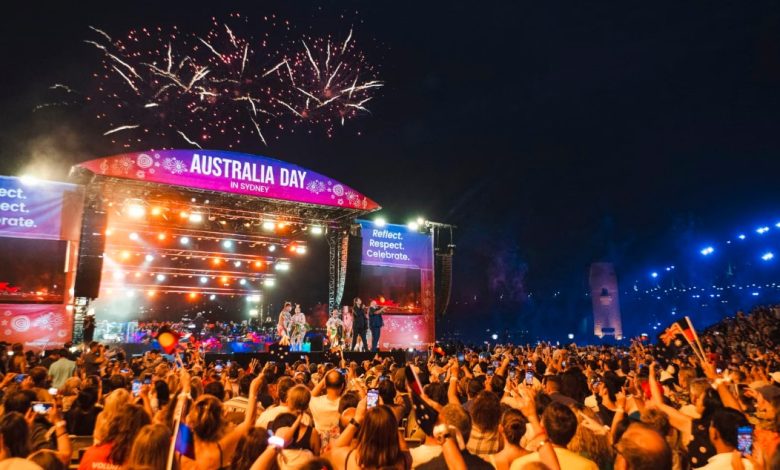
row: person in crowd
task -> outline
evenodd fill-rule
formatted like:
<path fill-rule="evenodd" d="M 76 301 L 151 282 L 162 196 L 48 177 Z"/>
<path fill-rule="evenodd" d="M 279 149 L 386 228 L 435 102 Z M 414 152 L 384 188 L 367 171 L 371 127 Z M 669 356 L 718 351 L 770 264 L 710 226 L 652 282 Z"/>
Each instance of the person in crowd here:
<path fill-rule="evenodd" d="M 97 418 L 101 411 L 97 404 L 97 390 L 89 387 L 80 391 L 73 405 L 65 414 L 65 419 L 67 423 L 68 434 L 80 436 L 90 436 L 94 435 Z"/>
<path fill-rule="evenodd" d="M 125 403 L 110 420 L 106 435 L 102 442 L 87 449 L 79 465 L 79 470 L 120 470 L 127 461 L 133 444 L 138 434 L 142 428 L 150 423 L 150 417 L 142 406 Z"/>
<path fill-rule="evenodd" d="M 353 314 L 349 306 L 346 305 L 342 307 L 342 318 L 341 318 L 343 325 L 343 344 L 345 348 L 351 349 L 353 334 Z"/>
<path fill-rule="evenodd" d="M 501 449 L 503 443 L 499 433 L 499 425 L 501 417 L 501 409 L 499 397 L 494 393 L 488 390 L 484 390 L 475 397 L 472 407 L 471 417 L 472 419 L 472 427 L 469 439 L 467 442 L 467 448 L 470 453 L 487 460 L 489 455 L 498 453 Z"/>
<path fill-rule="evenodd" d="M 125 389 L 119 389 L 113 391 L 106 396 L 104 401 L 103 408 L 98 415 L 95 423 L 93 436 L 95 443 L 101 443 L 105 441 L 110 426 L 113 419 L 118 415 L 125 405 L 131 402 L 131 394 Z"/>
<path fill-rule="evenodd" d="M 529 453 L 528 451 L 521 447 L 521 441 L 526 432 L 527 420 L 520 411 L 510 408 L 503 413 L 499 427 L 499 433 L 503 442 L 503 448 L 500 452 L 493 454 L 489 454 L 487 460 L 497 470 L 508 470 L 513 461 Z"/>
<path fill-rule="evenodd" d="M 445 429 L 444 435 L 437 436 L 438 441 L 442 447 L 442 454 L 417 467 L 418 470 L 446 470 L 450 468 L 447 457 L 444 453 L 444 444 L 447 439 L 446 435 L 453 436 L 455 439 L 456 448 L 465 466 L 464 468 L 479 470 L 489 470 L 494 469 L 492 465 L 479 457 L 470 453 L 464 444 L 469 441 L 472 428 L 471 418 L 468 414 L 460 405 L 454 404 L 448 404 L 441 409 L 438 416 L 438 421 L 439 425 L 443 425 Z"/>
<path fill-rule="evenodd" d="M 707 464 L 699 468 L 703 470 L 731 470 L 735 452 L 742 465 L 745 470 L 753 470 L 753 465 L 749 460 L 738 455 L 738 429 L 742 427 L 751 428 L 750 424 L 745 416 L 740 412 L 734 409 L 728 408 L 721 408 L 713 413 L 711 419 L 708 431 L 710 441 L 716 453 L 708 459 Z"/>
<path fill-rule="evenodd" d="M 10 470 L 18 468 L 21 470 L 28 469 L 40 469 L 40 467 L 25 460 L 30 453 L 31 449 L 30 434 L 28 424 L 25 419 L 23 413 L 13 412 L 6 412 L 0 419 L 0 469 L 6 469 Z"/>
<path fill-rule="evenodd" d="M 32 453 L 27 459 L 30 462 L 34 463 L 44 470 L 67 470 L 68 466 L 62 462 L 56 452 L 47 449 L 43 449 Z"/>
<path fill-rule="evenodd" d="M 144 426 L 138 431 L 131 448 L 127 462 L 127 468 L 144 468 L 150 470 L 166 470 L 169 449 L 172 436 L 171 432 L 166 425 L 158 424 L 149 424 Z"/>
<path fill-rule="evenodd" d="M 85 374 L 89 376 L 98 375 L 99 377 L 101 367 L 106 364 L 107 360 L 104 353 L 104 347 L 96 342 L 93 341 L 89 343 L 88 353 L 82 356 Z"/>
<path fill-rule="evenodd" d="M 655 431 L 644 425 L 638 423 L 630 425 L 614 445 L 616 456 L 614 466 L 614 470 L 672 470 L 672 457 L 671 450 L 663 437 Z"/>
<path fill-rule="evenodd" d="M 261 427 L 254 427 L 246 434 L 242 436 L 238 444 L 230 465 L 231 470 L 249 470 L 257 459 L 264 453 L 268 445 L 268 433 L 266 429 Z"/>
<path fill-rule="evenodd" d="M 255 425 L 269 429 L 271 421 L 280 414 L 292 411 L 287 407 L 288 391 L 296 385 L 294 380 L 288 376 L 283 376 L 278 379 L 275 387 L 276 391 L 276 397 L 274 405 L 268 407 L 261 413 Z"/>
<path fill-rule="evenodd" d="M 327 445 L 332 438 L 338 437 L 339 417 L 340 416 L 339 407 L 341 398 L 346 388 L 346 380 L 344 375 L 337 369 L 332 369 L 327 372 L 319 383 L 312 391 L 312 397 L 309 404 L 309 408 L 313 417 L 314 425 L 323 440 L 323 445 Z"/>
<path fill-rule="evenodd" d="M 12 357 L 8 366 L 8 372 L 19 374 L 23 374 L 27 373 L 28 364 L 22 343 L 16 343 L 12 345 L 10 353 Z"/>
<path fill-rule="evenodd" d="M 54 361 L 48 369 L 52 387 L 58 389 L 62 388 L 67 380 L 75 375 L 76 369 L 76 363 L 68 358 L 67 350 L 62 349 L 57 351 L 51 356 Z"/>

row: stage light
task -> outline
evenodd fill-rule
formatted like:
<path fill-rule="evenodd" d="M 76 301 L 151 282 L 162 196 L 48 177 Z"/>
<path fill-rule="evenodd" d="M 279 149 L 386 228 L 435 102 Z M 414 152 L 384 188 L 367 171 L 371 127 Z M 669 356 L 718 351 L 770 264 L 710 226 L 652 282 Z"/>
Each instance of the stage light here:
<path fill-rule="evenodd" d="M 226 276 L 222 276 L 220 279 L 223 284 L 225 284 L 229 282 L 229 278 Z"/>
<path fill-rule="evenodd" d="M 763 234 L 769 231 L 769 227 L 764 226 L 757 229 L 756 232 L 759 234 Z"/>
<path fill-rule="evenodd" d="M 286 227 L 288 224 L 285 222 L 280 222 L 275 226 L 279 229 L 282 229 Z"/>
<path fill-rule="evenodd" d="M 166 278 L 166 276 L 162 274 L 157 274 L 156 279 L 160 282 L 164 281 Z"/>
<path fill-rule="evenodd" d="M 257 294 L 255 294 L 247 296 L 247 301 L 249 302 L 253 302 L 257 303 L 260 302 L 261 298 L 261 296 Z"/>
<path fill-rule="evenodd" d="M 239 284 L 243 286 L 244 285 L 246 285 L 246 279 L 240 279 Z"/>
<path fill-rule="evenodd" d="M 212 294 L 209 297 L 210 300 L 214 300 L 216 299 L 216 295 Z"/>
<path fill-rule="evenodd" d="M 250 309 L 249 312 L 249 316 L 252 317 L 257 317 L 259 313 L 258 309 Z"/>
<path fill-rule="evenodd" d="M 775 224 L 775 227 L 780 228 L 780 222 L 779 222 Z"/>
<path fill-rule="evenodd" d="M 224 240 L 222 244 L 224 248 L 228 249 L 232 248 L 233 244 L 234 243 L 230 240 Z"/>
<path fill-rule="evenodd" d="M 258 268 L 262 267 L 262 262 L 260 261 L 255 261 L 254 266 L 256 267 L 254 268 Z"/>
<path fill-rule="evenodd" d="M 189 213 L 186 211 L 181 211 L 179 215 L 180 215 L 181 218 L 189 218 Z"/>
<path fill-rule="evenodd" d="M 126 212 L 129 217 L 137 219 L 142 217 L 145 215 L 146 211 L 143 205 L 135 203 L 132 203 L 127 206 Z"/>
<path fill-rule="evenodd" d="M 31 175 L 21 175 L 19 178 L 22 183 L 28 186 L 34 186 L 40 183 L 42 181 L 41 180 Z"/>
<path fill-rule="evenodd" d="M 200 276 L 200 283 L 204 284 L 208 282 L 208 278 L 206 276 L 202 276 L 201 278 Z"/>
<path fill-rule="evenodd" d="M 713 253 L 714 252 L 714 248 L 711 246 L 707 246 L 709 247 L 706 247 L 700 251 L 702 255 L 707 256 Z"/>
<path fill-rule="evenodd" d="M 181 237 L 180 239 L 180 243 L 183 245 L 188 245 L 190 241 L 191 240 L 187 237 Z"/>
<path fill-rule="evenodd" d="M 276 246 L 274 245 L 269 245 L 268 249 L 270 252 L 274 252 L 276 250 Z"/>
<path fill-rule="evenodd" d="M 280 262 L 275 265 L 275 269 L 281 271 L 289 271 L 290 267 L 289 263 L 284 262 Z"/>
<path fill-rule="evenodd" d="M 151 209 L 151 213 L 153 216 L 157 216 L 161 214 L 162 213 L 162 209 L 159 207 L 154 207 Z"/>
<path fill-rule="evenodd" d="M 658 277 L 658 273 L 656 272 L 652 272 L 651 275 L 652 278 L 656 278 Z"/>
<path fill-rule="evenodd" d="M 106 229 L 105 234 L 106 237 L 111 236 L 113 232 L 112 229 Z"/>
<path fill-rule="evenodd" d="M 574 334 L 573 333 L 569 333 L 568 335 L 568 339 L 571 340 L 575 339 L 574 338 Z"/>
<path fill-rule="evenodd" d="M 737 237 L 741 240 L 745 240 L 746 239 L 746 235 L 742 234 L 741 234 Z"/>
<path fill-rule="evenodd" d="M 377 217 L 374 221 L 374 225 L 381 228 L 382 227 L 386 226 L 386 222 L 387 223 L 385 219 L 381 217 Z"/>
<path fill-rule="evenodd" d="M 241 261 L 235 261 L 234 264 L 235 267 L 237 268 L 241 267 L 242 264 Z"/>
<path fill-rule="evenodd" d="M 774 254 L 772 252 L 768 252 L 761 256 L 761 258 L 765 261 L 768 261 L 774 258 Z"/>
<path fill-rule="evenodd" d="M 213 259 L 212 261 L 214 265 L 218 265 L 221 264 L 221 258 L 217 258 L 219 257 Z"/>
<path fill-rule="evenodd" d="M 149 290 L 147 293 L 148 297 L 154 297 L 156 295 L 156 291 L 152 290 Z"/>
<path fill-rule="evenodd" d="M 113 273 L 113 277 L 115 280 L 119 280 L 124 278 L 125 277 L 125 273 L 121 270 L 115 270 Z"/>
<path fill-rule="evenodd" d="M 131 232 L 129 235 L 129 239 L 133 241 L 138 241 L 140 237 L 139 236 L 136 232 Z"/>
<path fill-rule="evenodd" d="M 134 297 L 135 295 L 135 290 L 133 289 L 129 289 L 126 293 L 127 297 Z"/>
<path fill-rule="evenodd" d="M 127 251 L 122 251 L 120 255 L 120 256 L 122 260 L 126 260 L 129 259 L 130 255 L 131 254 Z"/>
<path fill-rule="evenodd" d="M 418 217 L 416 220 L 418 226 L 422 227 L 425 223 L 425 219 L 422 217 Z"/>
<path fill-rule="evenodd" d="M 267 278 L 269 279 L 265 279 L 263 283 L 265 287 L 273 287 L 275 284 L 275 280 L 271 278 Z"/>
<path fill-rule="evenodd" d="M 752 292 L 752 296 L 759 296 L 759 292 Z"/>
<path fill-rule="evenodd" d="M 152 262 L 154 260 L 154 256 L 150 254 L 148 254 L 145 256 L 145 260 L 148 262 Z"/>
<path fill-rule="evenodd" d="M 190 292 L 188 295 L 189 299 L 191 299 L 192 300 L 197 298 L 198 294 L 194 292 Z"/>
<path fill-rule="evenodd" d="M 323 232 L 323 228 L 320 226 L 312 226 L 311 229 L 311 233 L 314 235 L 321 235 Z"/>
<path fill-rule="evenodd" d="M 419 225 L 416 221 L 412 221 L 407 224 L 408 229 L 412 231 L 416 231 L 419 230 Z"/>
<path fill-rule="evenodd" d="M 165 240 L 167 237 L 165 233 L 160 233 L 159 235 L 158 233 L 157 239 L 161 241 Z"/>
<path fill-rule="evenodd" d="M 491 337 L 494 341 L 498 339 L 498 335 L 494 333 Z"/>
<path fill-rule="evenodd" d="M 201 214 L 197 213 L 193 213 L 189 215 L 189 221 L 193 223 L 199 223 L 203 221 L 203 217 Z"/>
<path fill-rule="evenodd" d="M 140 272 L 136 272 L 134 275 L 135 278 L 140 278 L 142 275 L 142 273 Z"/>
<path fill-rule="evenodd" d="M 276 224 L 272 221 L 268 220 L 270 221 L 264 221 L 262 224 L 262 228 L 267 231 L 272 231 L 276 228 Z"/>
<path fill-rule="evenodd" d="M 298 246 L 295 251 L 299 254 L 305 254 L 307 250 L 305 246 Z"/>

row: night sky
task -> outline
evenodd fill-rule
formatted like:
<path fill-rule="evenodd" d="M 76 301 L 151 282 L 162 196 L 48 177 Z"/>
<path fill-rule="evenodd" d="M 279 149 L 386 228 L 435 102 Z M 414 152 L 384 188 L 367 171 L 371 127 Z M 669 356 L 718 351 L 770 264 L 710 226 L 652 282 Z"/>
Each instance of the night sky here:
<path fill-rule="evenodd" d="M 192 29 L 207 28 L 212 15 L 223 16 L 235 10 L 254 18 L 273 13 L 289 19 L 300 29 L 345 34 L 354 23 L 356 35 L 387 84 L 371 104 L 372 115 L 350 123 L 329 139 L 321 132 L 289 134 L 266 147 L 247 146 L 240 149 L 300 164 L 349 184 L 380 203 L 387 220 L 402 223 L 419 215 L 458 226 L 453 319 L 500 310 L 495 327 L 529 306 L 528 293 L 541 298 L 555 291 L 583 293 L 589 262 L 601 259 L 617 262 L 620 275 L 638 270 L 680 232 L 715 233 L 771 215 L 780 194 L 780 3 L 759 0 L 748 2 L 679 3 L 593 2 L 239 2 L 249 6 L 225 10 L 224 2 L 85 2 L 19 3 L 3 13 L 1 38 L 3 67 L 0 83 L 0 174 L 18 174 L 31 168 L 61 178 L 70 164 L 114 151 L 89 124 L 62 113 L 31 113 L 53 83 L 69 83 L 98 66 L 95 52 L 83 43 L 90 24 L 117 35 L 140 25 L 175 24 Z M 576 324 L 584 311 L 571 306 L 561 320 Z"/>

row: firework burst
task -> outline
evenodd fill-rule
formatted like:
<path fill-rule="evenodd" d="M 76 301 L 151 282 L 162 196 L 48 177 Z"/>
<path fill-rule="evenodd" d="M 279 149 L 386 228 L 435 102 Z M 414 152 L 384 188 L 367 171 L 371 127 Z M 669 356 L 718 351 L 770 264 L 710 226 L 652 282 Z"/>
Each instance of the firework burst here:
<path fill-rule="evenodd" d="M 352 30 L 343 38 L 293 38 L 291 25 L 272 16 L 264 18 L 263 28 L 253 29 L 241 14 L 233 14 L 225 21 L 212 20 L 210 28 L 203 34 L 182 31 L 176 27 L 138 28 L 118 40 L 103 30 L 91 27 L 94 37 L 85 41 L 100 56 L 100 69 L 94 73 L 87 92 L 75 91 L 76 87 L 58 84 L 51 88 L 56 92 L 82 96 L 87 112 L 97 118 L 104 136 L 120 147 L 130 148 L 142 145 L 160 147 L 190 146 L 199 148 L 221 146 L 231 149 L 240 146 L 265 145 L 271 139 L 278 139 L 283 131 L 300 126 L 321 127 L 328 136 L 333 136 L 335 127 L 368 111 L 365 105 L 382 84 L 378 79 L 376 68 L 368 63 L 363 52 L 356 47 Z M 250 35 L 246 31 L 261 31 L 259 35 Z"/>

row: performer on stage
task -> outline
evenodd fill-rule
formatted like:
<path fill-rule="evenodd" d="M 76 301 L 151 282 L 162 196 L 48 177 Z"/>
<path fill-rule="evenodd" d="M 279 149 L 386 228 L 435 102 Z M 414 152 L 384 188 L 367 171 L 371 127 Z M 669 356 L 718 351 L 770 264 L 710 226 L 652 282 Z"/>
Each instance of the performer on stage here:
<path fill-rule="evenodd" d="M 339 312 L 338 308 L 334 308 L 331 313 L 331 315 L 326 324 L 327 333 L 331 348 L 339 346 L 341 342 L 341 338 L 343 329 L 343 321 L 339 317 Z"/>
<path fill-rule="evenodd" d="M 280 338 L 279 344 L 284 345 L 290 345 L 290 337 L 292 322 L 292 317 L 290 313 L 292 306 L 290 302 L 285 302 L 284 306 L 279 315 L 279 319 L 277 325 L 277 333 Z"/>
<path fill-rule="evenodd" d="M 385 310 L 385 307 L 378 307 L 377 302 L 373 299 L 368 310 L 369 323 L 372 339 L 372 351 L 378 351 L 378 347 L 381 330 L 384 324 L 382 314 Z"/>
<path fill-rule="evenodd" d="M 353 302 L 352 312 L 353 314 L 353 327 L 352 350 L 355 351 L 356 343 L 359 336 L 362 341 L 362 346 L 361 350 L 367 351 L 369 347 L 366 336 L 367 324 L 365 309 L 360 298 L 355 298 Z"/>
<path fill-rule="evenodd" d="M 307 321 L 305 316 L 302 312 L 299 304 L 296 303 L 294 313 L 291 319 L 292 323 L 290 336 L 291 342 L 291 350 L 300 351 L 302 348 L 304 338 L 307 328 Z"/>
<path fill-rule="evenodd" d="M 342 337 L 344 346 L 351 348 L 353 332 L 353 316 L 350 310 L 350 307 L 346 305 L 342 307 L 342 313 L 343 333 Z"/>

